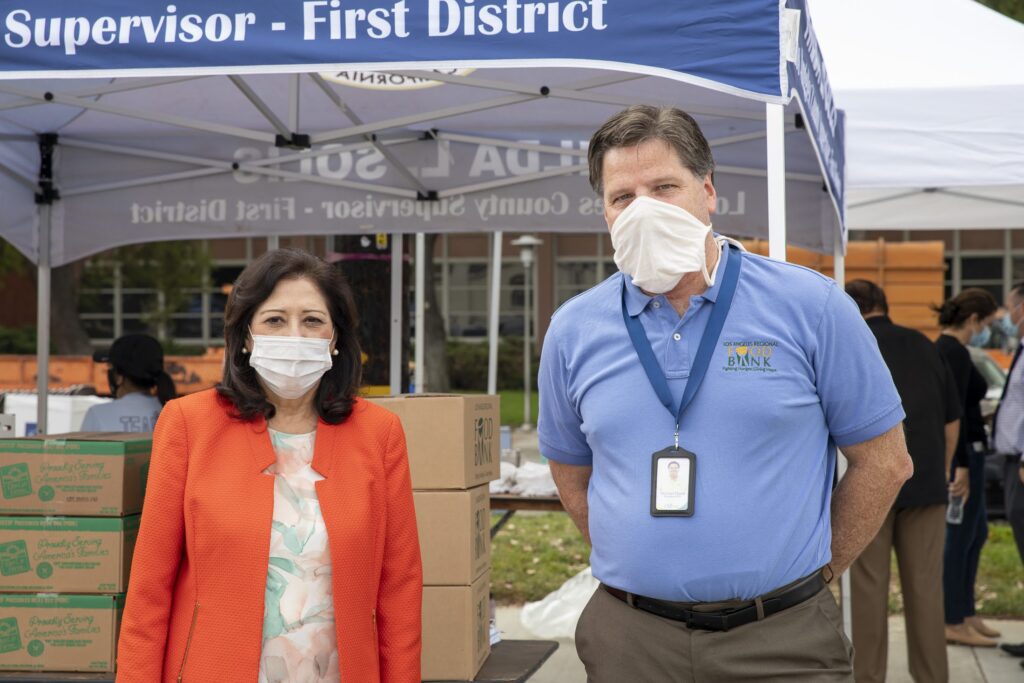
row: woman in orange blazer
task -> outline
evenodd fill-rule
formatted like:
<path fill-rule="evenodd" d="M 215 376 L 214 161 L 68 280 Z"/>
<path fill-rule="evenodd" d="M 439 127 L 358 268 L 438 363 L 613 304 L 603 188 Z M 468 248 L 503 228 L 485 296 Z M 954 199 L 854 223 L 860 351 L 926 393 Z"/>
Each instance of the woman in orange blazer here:
<path fill-rule="evenodd" d="M 339 272 L 321 260 L 301 251 L 277 250 L 260 257 L 239 276 L 225 308 L 226 374 L 219 387 L 167 403 L 157 424 L 145 502 L 119 640 L 117 682 L 122 683 L 169 681 L 299 683 L 317 681 L 376 682 L 420 682 L 422 574 L 405 440 L 400 423 L 392 413 L 357 398 L 361 361 L 352 296 Z"/>

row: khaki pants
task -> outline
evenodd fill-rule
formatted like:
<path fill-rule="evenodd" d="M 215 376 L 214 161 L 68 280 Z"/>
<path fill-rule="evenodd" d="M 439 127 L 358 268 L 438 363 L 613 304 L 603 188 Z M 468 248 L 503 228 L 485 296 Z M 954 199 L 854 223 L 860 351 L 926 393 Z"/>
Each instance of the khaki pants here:
<path fill-rule="evenodd" d="M 841 616 L 831 593 L 825 588 L 805 602 L 756 622 L 723 632 L 689 629 L 683 623 L 667 619 L 633 608 L 599 588 L 586 607 L 578 623 L 576 634 L 577 651 L 586 668 L 589 683 L 620 683 L 636 681 L 646 683 L 702 683 L 756 681 L 812 681 L 849 683 L 852 679 L 850 643 L 842 633 Z"/>
<path fill-rule="evenodd" d="M 904 609 L 910 674 L 917 683 L 943 683 L 949 680 L 945 638 L 942 575 L 945 528 L 945 506 L 935 505 L 890 511 L 878 533 L 851 568 L 851 587 L 855 676 L 857 683 L 883 682 L 886 678 L 888 636 L 887 629 L 891 551 L 895 548 L 899 569 Z"/>

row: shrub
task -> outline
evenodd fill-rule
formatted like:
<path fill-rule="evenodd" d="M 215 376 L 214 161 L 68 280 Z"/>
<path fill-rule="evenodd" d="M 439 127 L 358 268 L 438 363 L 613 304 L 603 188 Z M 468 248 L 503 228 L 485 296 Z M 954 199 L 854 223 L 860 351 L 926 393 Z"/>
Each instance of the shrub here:
<path fill-rule="evenodd" d="M 447 351 L 451 388 L 457 391 L 477 391 L 486 390 L 487 384 L 489 346 L 486 341 L 476 342 L 448 341 Z M 523 389 L 523 372 L 522 361 L 523 347 L 521 338 L 499 338 L 497 385 L 498 390 Z M 534 346 L 534 357 L 531 371 L 533 388 L 536 389 L 536 377 L 539 360 Z"/>
<path fill-rule="evenodd" d="M 32 326 L 19 327 L 21 328 L 0 327 L 0 353 L 7 354 L 36 354 L 36 328 Z"/>

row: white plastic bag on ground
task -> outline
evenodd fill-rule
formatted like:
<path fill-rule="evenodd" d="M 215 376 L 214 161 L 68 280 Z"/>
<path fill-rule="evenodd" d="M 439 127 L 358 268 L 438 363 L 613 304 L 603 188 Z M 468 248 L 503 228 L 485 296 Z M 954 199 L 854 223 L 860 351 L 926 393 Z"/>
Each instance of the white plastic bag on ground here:
<path fill-rule="evenodd" d="M 556 638 L 573 639 L 577 623 L 584 608 L 600 584 L 592 575 L 589 566 L 568 580 L 558 589 L 536 602 L 527 603 L 523 606 L 520 619 L 523 627 L 539 638 Z"/>
<path fill-rule="evenodd" d="M 557 489 L 555 485 L 548 465 L 532 462 L 522 463 L 515 473 L 515 480 L 511 490 L 513 494 L 525 497 L 548 497 L 557 495 Z"/>

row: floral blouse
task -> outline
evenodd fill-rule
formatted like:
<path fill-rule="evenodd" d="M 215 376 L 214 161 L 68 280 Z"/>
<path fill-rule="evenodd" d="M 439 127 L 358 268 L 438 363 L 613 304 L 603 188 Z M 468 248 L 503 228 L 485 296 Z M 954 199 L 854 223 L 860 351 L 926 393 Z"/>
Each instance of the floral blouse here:
<path fill-rule="evenodd" d="M 331 565 L 327 534 L 314 484 L 324 478 L 311 467 L 316 433 L 290 434 L 270 430 L 270 436 L 278 461 L 264 472 L 275 476 L 274 505 L 265 604 L 262 650 L 260 661 L 259 683 L 293 683 L 336 682 L 340 680 L 331 579 Z"/>

